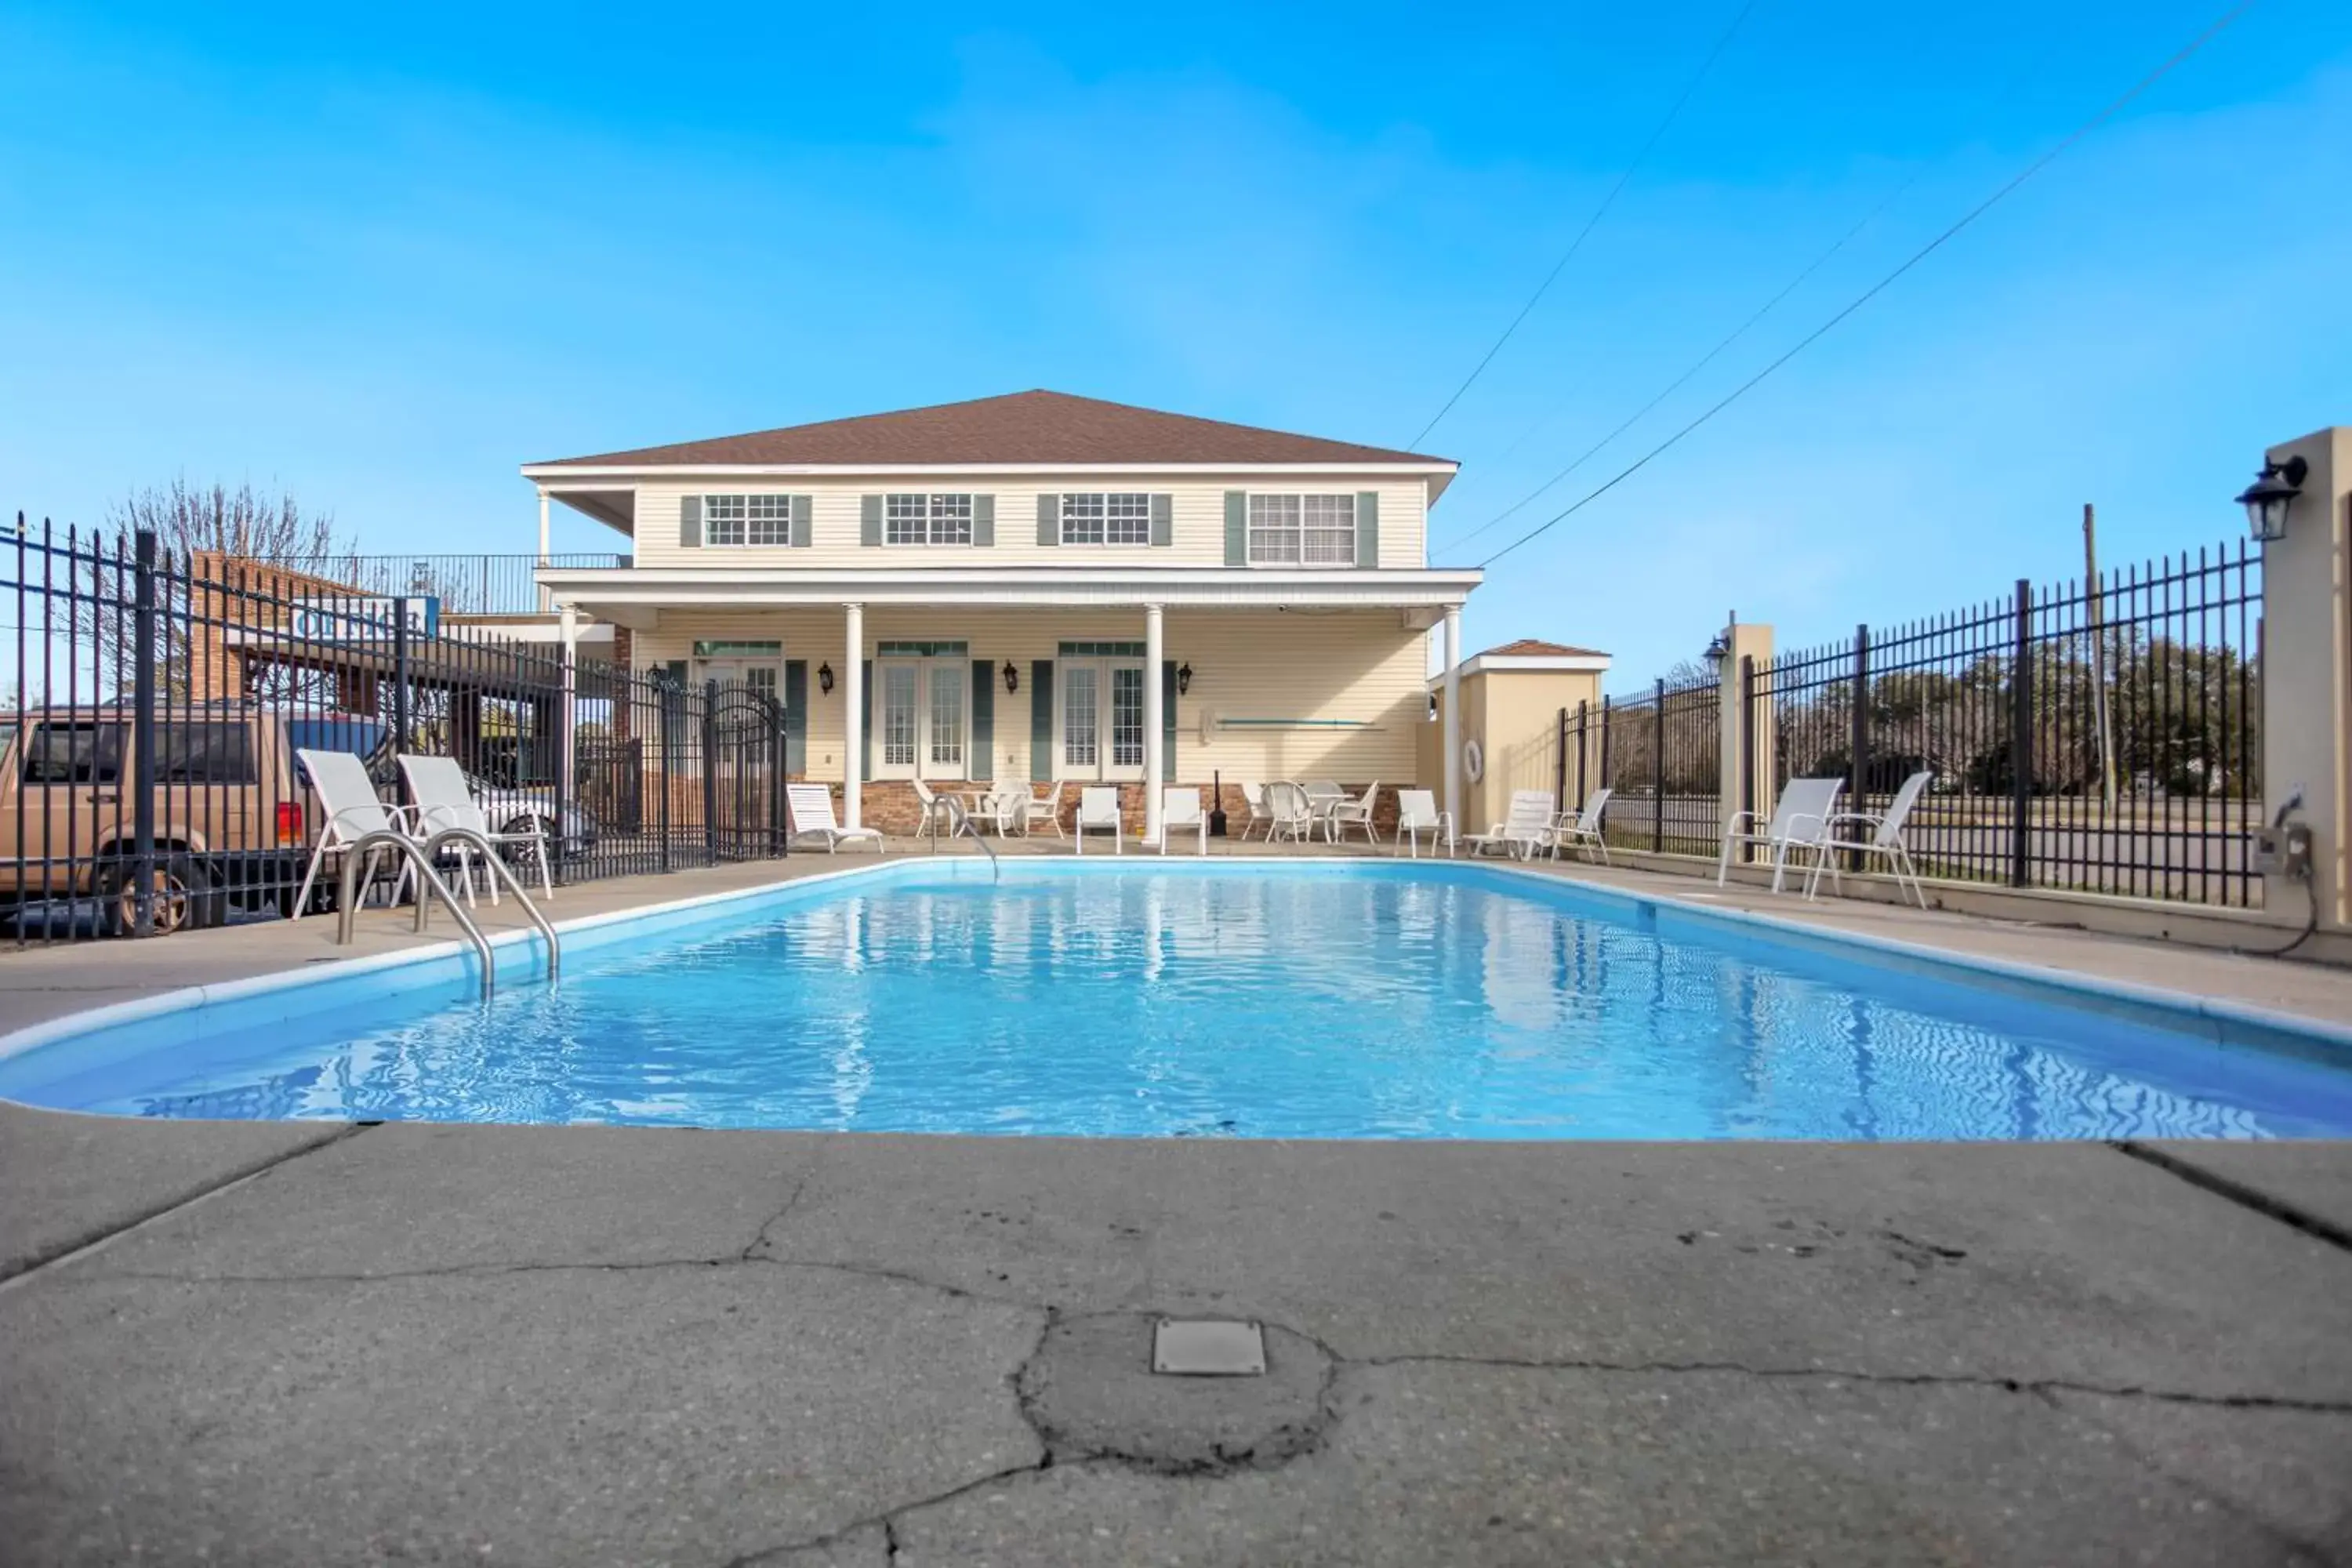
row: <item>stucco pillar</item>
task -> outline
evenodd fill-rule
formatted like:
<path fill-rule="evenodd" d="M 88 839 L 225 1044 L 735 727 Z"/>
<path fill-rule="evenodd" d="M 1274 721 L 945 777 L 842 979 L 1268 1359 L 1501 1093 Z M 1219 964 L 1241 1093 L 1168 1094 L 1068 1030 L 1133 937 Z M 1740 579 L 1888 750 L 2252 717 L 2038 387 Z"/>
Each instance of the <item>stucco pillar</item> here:
<path fill-rule="evenodd" d="M 2299 496 L 2289 506 L 2285 538 L 2263 544 L 2263 641 L 2261 650 L 2263 773 L 2260 782 L 2265 822 L 2274 816 L 2292 790 L 2300 787 L 2305 800 L 2300 817 L 2315 833 L 2313 892 L 2323 929 L 2352 924 L 2347 859 L 2352 779 L 2347 777 L 2347 742 L 2352 742 L 2352 426 L 2337 426 L 2272 447 L 2266 457 L 2276 464 L 2299 456 L 2308 466 Z M 2278 876 L 2266 878 L 2264 906 L 2275 913 L 2296 919 L 2303 913 L 2303 891 Z"/>
<path fill-rule="evenodd" d="M 1462 755 L 1460 607 L 1446 607 L 1444 618 L 1444 679 L 1443 710 L 1443 809 L 1450 813 L 1456 833 L 1460 827 L 1463 805 L 1461 772 Z"/>
<path fill-rule="evenodd" d="M 551 551 L 551 533 L 550 496 L 543 488 L 538 490 L 539 534 L 536 564 L 542 569 L 549 564 Z M 537 591 L 538 607 L 543 615 L 551 607 L 551 592 L 541 585 Z"/>
<path fill-rule="evenodd" d="M 841 684 L 845 695 L 844 802 L 844 826 L 854 828 L 861 826 L 864 743 L 864 681 L 862 604 L 844 605 L 845 626 L 845 668 Z"/>
<path fill-rule="evenodd" d="M 1164 650 L 1164 606 L 1152 603 L 1145 606 L 1144 741 L 1146 788 L 1144 842 L 1157 846 L 1162 835 L 1163 724 L 1165 721 L 1161 676 Z"/>
<path fill-rule="evenodd" d="M 1719 727 L 1718 834 L 1740 810 L 1755 810 L 1769 816 L 1777 784 L 1773 776 L 1774 718 L 1769 696 L 1759 699 L 1752 714 L 1746 701 L 1743 671 L 1753 668 L 1761 683 L 1774 650 L 1773 628 L 1767 625 L 1746 625 L 1734 622 L 1726 628 L 1727 653 L 1721 669 Z M 1751 780 L 1755 799 L 1747 797 Z"/>

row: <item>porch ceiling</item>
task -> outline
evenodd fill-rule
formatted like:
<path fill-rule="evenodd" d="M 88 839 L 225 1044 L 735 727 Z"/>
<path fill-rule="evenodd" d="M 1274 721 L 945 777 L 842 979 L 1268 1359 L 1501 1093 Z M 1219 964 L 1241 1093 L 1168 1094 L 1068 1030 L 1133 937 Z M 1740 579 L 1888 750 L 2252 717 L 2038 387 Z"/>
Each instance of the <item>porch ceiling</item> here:
<path fill-rule="evenodd" d="M 548 486 L 548 497 L 628 537 L 633 538 L 636 494 L 635 487 L 578 488 Z"/>

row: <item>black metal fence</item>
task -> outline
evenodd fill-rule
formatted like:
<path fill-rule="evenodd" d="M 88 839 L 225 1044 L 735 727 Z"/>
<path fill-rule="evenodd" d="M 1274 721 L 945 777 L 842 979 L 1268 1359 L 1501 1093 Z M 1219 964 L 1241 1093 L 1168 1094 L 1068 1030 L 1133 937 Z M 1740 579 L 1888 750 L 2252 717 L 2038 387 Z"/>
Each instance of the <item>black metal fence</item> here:
<path fill-rule="evenodd" d="M 166 554 L 152 539 L 23 527 L 0 549 L 0 600 L 11 612 L 0 658 L 0 912 L 19 944 L 210 925 L 323 906 L 334 879 L 310 876 L 321 838 L 336 834 L 297 753 L 341 751 L 363 759 L 382 799 L 400 803 L 400 753 L 444 754 L 460 762 L 492 831 L 539 829 L 554 880 L 565 883 L 782 853 L 786 714 L 767 692 L 710 684 L 688 689 L 661 673 L 562 658 L 561 647 L 439 621 L 446 601 L 367 593 L 291 568 L 233 558 Z M 507 852 L 526 860 L 540 852 L 526 843 Z"/>
<path fill-rule="evenodd" d="M 1907 776 L 1925 771 L 1930 778 L 1905 839 L 1925 876 L 2241 906 L 2260 904 L 2262 882 L 2251 867 L 2250 833 L 2262 820 L 2261 554 L 2242 542 L 2082 581 L 2039 587 L 2021 579 L 2010 596 L 1886 629 L 1858 628 L 1851 640 L 1787 653 L 1740 673 L 1759 760 L 1743 773 L 1743 805 L 1766 812 L 1789 778 L 1832 775 L 1846 780 L 1845 811 L 1882 811 Z"/>
<path fill-rule="evenodd" d="M 440 614 L 454 616 L 516 616 L 545 612 L 549 606 L 536 583 L 535 573 L 541 568 L 610 569 L 630 567 L 634 557 L 625 553 L 580 552 L 554 554 L 542 558 L 529 554 L 429 555 L 355 555 L 324 566 L 326 574 L 368 594 L 436 599 Z"/>
<path fill-rule="evenodd" d="M 1655 681 L 1651 690 L 1625 698 L 1604 697 L 1598 706 L 1586 702 L 1560 713 L 1559 809 L 1577 810 L 1602 787 L 1612 791 L 1601 817 L 1608 842 L 1651 850 L 1713 853 L 1719 837 L 1721 690 L 1719 677 L 1710 674 Z"/>

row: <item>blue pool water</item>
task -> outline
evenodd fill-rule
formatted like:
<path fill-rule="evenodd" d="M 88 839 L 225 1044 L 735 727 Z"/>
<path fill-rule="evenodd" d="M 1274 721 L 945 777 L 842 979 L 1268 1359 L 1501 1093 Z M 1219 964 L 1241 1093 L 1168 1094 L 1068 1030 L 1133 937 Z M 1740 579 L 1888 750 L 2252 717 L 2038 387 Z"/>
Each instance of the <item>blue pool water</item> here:
<path fill-rule="evenodd" d="M 1475 867 L 1150 867 L 1013 864 L 998 887 L 963 867 L 916 862 L 810 889 L 726 923 L 608 942 L 574 957 L 560 987 L 509 983 L 493 1003 L 449 999 L 460 985 L 173 1042 L 167 1031 L 78 1067 L 68 1041 L 0 1061 L 0 1092 L 44 1104 L 146 1116 L 488 1121 L 1134 1136 L 1977 1139 L 2339 1135 L 2352 1131 L 2352 1075 L 2338 1047 L 2221 1043 L 2210 1020 L 2159 1027 L 2144 1010 L 2055 1003 L 2029 986 L 1974 981 Z"/>

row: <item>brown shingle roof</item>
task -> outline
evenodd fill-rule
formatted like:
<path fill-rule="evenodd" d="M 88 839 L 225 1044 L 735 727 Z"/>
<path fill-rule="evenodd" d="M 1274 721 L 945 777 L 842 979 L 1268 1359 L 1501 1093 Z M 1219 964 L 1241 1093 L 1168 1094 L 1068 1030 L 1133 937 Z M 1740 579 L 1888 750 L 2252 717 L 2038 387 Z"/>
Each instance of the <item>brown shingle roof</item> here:
<path fill-rule="evenodd" d="M 1603 658 L 1610 657 L 1601 650 L 1567 646 L 1538 639 L 1524 638 L 1485 650 L 1479 657 L 1496 656 L 1499 657 L 1564 656 Z"/>
<path fill-rule="evenodd" d="M 530 467 L 604 466 L 814 465 L 818 466 L 1012 464 L 1342 464 L 1449 461 L 1415 454 L 1167 413 L 1043 389 L 974 400 L 560 460 Z"/>

